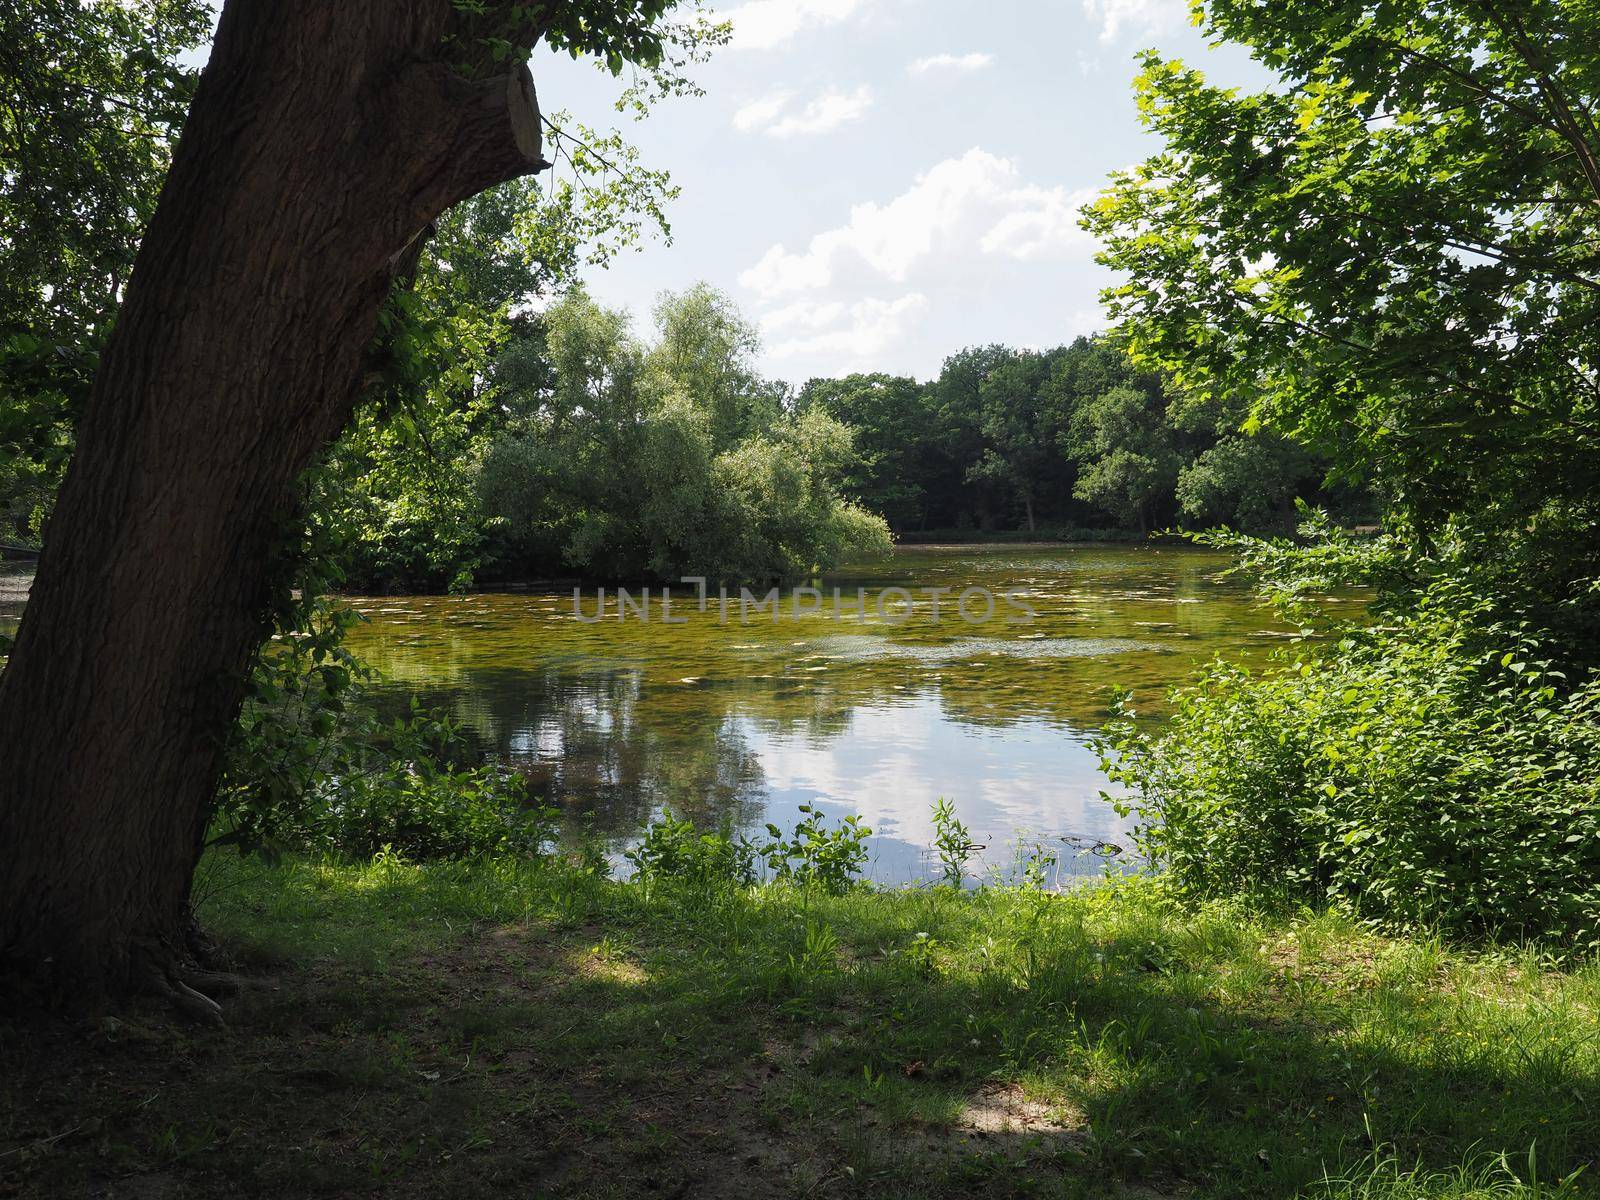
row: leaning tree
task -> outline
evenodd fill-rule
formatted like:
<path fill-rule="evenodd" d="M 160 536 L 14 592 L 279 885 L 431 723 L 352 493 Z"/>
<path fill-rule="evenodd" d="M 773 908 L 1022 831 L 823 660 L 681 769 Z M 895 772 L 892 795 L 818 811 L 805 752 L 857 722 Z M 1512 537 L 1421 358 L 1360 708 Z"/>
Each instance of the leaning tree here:
<path fill-rule="evenodd" d="M 620 66 L 660 61 L 666 0 L 227 0 L 172 163 L 101 362 L 9 664 L 0 680 L 0 975 L 42 983 L 58 996 L 117 994 L 145 988 L 183 995 L 180 975 L 190 882 L 218 773 L 221 748 L 240 707 L 246 664 L 264 635 L 277 550 L 304 469 L 351 417 L 387 296 L 414 262 L 431 224 L 446 208 L 495 184 L 542 169 L 541 122 L 526 52 L 540 40 Z"/>

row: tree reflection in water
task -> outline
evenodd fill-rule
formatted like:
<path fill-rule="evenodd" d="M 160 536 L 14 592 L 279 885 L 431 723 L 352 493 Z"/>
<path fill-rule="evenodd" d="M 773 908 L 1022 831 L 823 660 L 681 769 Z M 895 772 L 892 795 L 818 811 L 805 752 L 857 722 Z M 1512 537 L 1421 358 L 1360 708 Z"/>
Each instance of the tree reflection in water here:
<path fill-rule="evenodd" d="M 920 875 L 932 800 L 947 795 L 986 847 L 990 863 L 1011 861 L 1019 838 L 1047 838 L 1083 870 L 1098 869 L 1098 859 L 1078 863 L 1076 845 L 1127 841 L 1127 825 L 1099 795 L 1106 782 L 1087 743 L 1115 691 L 1128 691 L 1150 719 L 1159 721 L 1165 692 L 1206 658 L 1258 660 L 1289 631 L 1254 604 L 1243 584 L 1219 576 L 1227 561 L 1212 553 L 1142 546 L 901 552 L 885 564 L 837 582 L 849 597 L 859 587 L 1023 589 L 1038 616 L 1029 624 L 969 624 L 954 618 L 949 596 L 939 623 L 923 595 L 905 623 L 866 617 L 794 616 L 786 599 L 782 620 L 720 623 L 685 596 L 673 606 L 686 625 L 617 620 L 576 621 L 569 592 L 360 600 L 370 622 L 352 634 L 352 647 L 390 680 L 379 697 L 386 706 L 405 706 L 412 694 L 454 716 L 483 750 L 525 773 L 538 793 L 562 808 L 572 832 L 587 829 L 620 844 L 667 806 L 707 826 L 786 823 L 802 802 L 836 813 L 860 812 L 874 829 L 875 874 L 891 878 Z"/>

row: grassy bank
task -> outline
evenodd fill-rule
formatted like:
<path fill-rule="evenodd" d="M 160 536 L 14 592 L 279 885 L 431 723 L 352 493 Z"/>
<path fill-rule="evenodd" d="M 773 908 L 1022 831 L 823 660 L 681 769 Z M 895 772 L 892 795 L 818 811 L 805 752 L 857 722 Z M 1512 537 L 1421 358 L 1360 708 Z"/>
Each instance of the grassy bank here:
<path fill-rule="evenodd" d="M 1380 940 L 1328 915 L 1268 924 L 1222 908 L 1180 912 L 1143 880 L 1058 896 L 1028 892 L 923 890 L 827 897 L 790 890 L 624 886 L 558 863 L 264 867 L 218 858 L 202 874 L 204 917 L 242 969 L 264 981 L 229 1003 L 229 1030 L 174 1030 L 162 1013 L 5 1034 L 0 1194 L 172 1196 L 320 1194 L 674 1196 L 1527 1196 L 1596 1194 L 1587 1162 L 1599 1152 L 1600 970 L 1555 973 L 1529 957 L 1467 958 L 1426 943 Z"/>

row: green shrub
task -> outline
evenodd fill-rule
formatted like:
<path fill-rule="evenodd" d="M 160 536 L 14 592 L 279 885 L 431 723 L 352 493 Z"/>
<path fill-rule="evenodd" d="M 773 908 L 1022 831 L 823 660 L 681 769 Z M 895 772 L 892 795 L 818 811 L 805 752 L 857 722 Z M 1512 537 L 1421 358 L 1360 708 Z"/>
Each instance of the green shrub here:
<path fill-rule="evenodd" d="M 635 868 L 635 880 L 647 888 L 657 880 L 666 879 L 703 887 L 722 885 L 752 886 L 756 883 L 755 850 L 745 838 L 734 839 L 726 830 L 703 833 L 689 820 L 668 811 L 648 826 L 639 844 L 623 855 Z"/>
<path fill-rule="evenodd" d="M 281 630 L 255 664 L 244 709 L 230 739 L 212 821 L 212 845 L 232 845 L 242 852 L 271 856 L 289 848 L 353 859 L 365 858 L 387 848 L 413 859 L 542 852 L 553 835 L 554 814 L 531 803 L 521 778 L 498 767 L 476 765 L 454 722 L 414 706 L 408 716 L 384 723 L 363 699 L 363 689 L 375 675 L 343 646 L 344 631 L 358 618 L 348 610 L 310 599 L 296 602 L 284 613 Z"/>
<path fill-rule="evenodd" d="M 332 781 L 308 814 L 303 833 L 307 844 L 356 861 L 389 849 L 411 860 L 542 853 L 555 835 L 552 811 L 529 803 L 519 777 L 491 768 L 459 769 L 425 758 L 395 763 L 372 775 Z"/>
<path fill-rule="evenodd" d="M 975 850 L 979 848 L 973 840 L 967 827 L 958 819 L 953 803 L 942 797 L 936 800 L 932 812 L 935 833 L 934 848 L 941 863 L 941 878 L 948 886 L 960 888 L 965 877 L 967 864 Z"/>
<path fill-rule="evenodd" d="M 1143 732 L 1126 714 L 1109 728 L 1102 749 L 1111 778 L 1130 787 L 1143 820 L 1137 836 L 1145 854 L 1181 890 L 1196 896 L 1250 895 L 1264 900 L 1336 906 L 1391 928 L 1428 927 L 1456 935 L 1536 939 L 1585 953 L 1600 945 L 1600 683 L 1570 681 L 1542 648 L 1548 638 L 1484 593 L 1480 583 L 1446 573 L 1417 591 L 1409 610 L 1383 625 L 1346 631 L 1336 641 L 1303 644 L 1262 674 L 1218 663 L 1175 698 L 1176 711 L 1163 732 Z"/>
<path fill-rule="evenodd" d="M 832 827 L 822 812 L 810 805 L 799 805 L 801 818 L 788 836 L 774 823 L 765 827 L 771 841 L 759 845 L 742 836 L 735 838 L 727 829 L 702 833 L 691 821 L 667 811 L 647 827 L 640 842 L 623 856 L 635 867 L 634 881 L 647 889 L 659 881 L 672 881 L 700 887 L 727 885 L 750 888 L 760 882 L 763 872 L 767 881 L 816 888 L 830 895 L 844 895 L 857 885 L 867 856 L 866 841 L 872 832 L 857 815 L 848 815 Z"/>
<path fill-rule="evenodd" d="M 813 806 L 802 804 L 797 807 L 802 816 L 787 839 L 776 825 L 768 824 L 766 830 L 772 840 L 757 851 L 774 881 L 793 883 L 803 887 L 816 887 L 829 894 L 842 895 L 856 887 L 867 856 L 866 841 L 872 832 L 859 815 L 847 815 L 836 826 L 830 827 L 824 814 Z"/>

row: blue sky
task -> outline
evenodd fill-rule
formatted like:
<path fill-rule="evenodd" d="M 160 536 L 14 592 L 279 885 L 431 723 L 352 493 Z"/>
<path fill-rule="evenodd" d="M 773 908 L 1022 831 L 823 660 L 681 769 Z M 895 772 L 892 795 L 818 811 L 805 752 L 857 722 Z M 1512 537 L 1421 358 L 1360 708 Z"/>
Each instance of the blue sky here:
<path fill-rule="evenodd" d="M 1102 327 L 1097 295 L 1109 275 L 1093 262 L 1094 245 L 1076 225 L 1076 208 L 1100 189 L 1109 171 L 1138 162 L 1158 147 L 1137 125 L 1131 89 L 1134 51 L 1149 45 L 1182 57 L 1221 82 L 1254 82 L 1261 74 L 1235 47 L 1211 48 L 1188 23 L 1185 0 L 992 0 L 980 8 L 950 0 L 749 0 L 718 12 L 734 23 L 734 41 L 694 72 L 706 96 L 665 101 L 643 122 L 633 123 L 610 111 L 619 83 L 591 67 L 540 50 L 532 64 L 542 105 L 609 128 L 619 121 L 650 166 L 667 168 L 684 191 L 670 213 L 674 241 L 624 255 L 585 281 L 599 301 L 631 310 L 642 333 L 656 294 L 705 280 L 729 293 L 762 328 L 764 371 L 793 382 L 857 370 L 884 370 L 927 378 L 961 346 L 992 341 L 1042 348 Z"/>
<path fill-rule="evenodd" d="M 1136 50 L 1151 46 L 1199 67 L 1219 83 L 1260 85 L 1266 74 L 1235 46 L 1213 47 L 1188 23 L 1187 0 L 990 0 L 980 6 L 948 0 L 726 0 L 716 15 L 734 23 L 733 41 L 693 72 L 706 95 L 664 101 L 641 123 L 619 116 L 612 107 L 623 84 L 593 66 L 539 48 L 531 64 L 544 110 L 567 110 L 589 126 L 621 127 L 650 167 L 668 169 L 683 193 L 671 209 L 672 244 L 653 242 L 587 274 L 584 283 L 601 303 L 628 309 L 643 334 L 657 295 L 705 280 L 731 295 L 762 330 L 764 373 L 799 385 L 811 377 L 875 369 L 927 378 L 957 349 L 990 341 L 1042 349 L 1103 327 L 1097 295 L 1110 276 L 1093 262 L 1094 244 L 1076 225 L 1076 209 L 1100 190 L 1109 172 L 1145 159 L 1159 147 L 1137 124 L 1131 84 Z"/>

